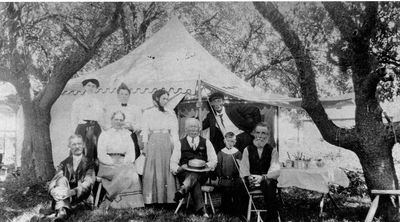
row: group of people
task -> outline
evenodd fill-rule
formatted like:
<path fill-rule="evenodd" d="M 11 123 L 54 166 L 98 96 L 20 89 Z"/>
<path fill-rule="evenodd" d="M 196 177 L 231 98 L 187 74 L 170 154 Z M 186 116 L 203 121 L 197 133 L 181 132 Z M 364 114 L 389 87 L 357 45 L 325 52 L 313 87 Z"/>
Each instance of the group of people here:
<path fill-rule="evenodd" d="M 58 167 L 56 174 L 49 184 L 49 191 L 54 200 L 54 208 L 57 213 L 57 218 L 66 218 L 71 205 L 81 202 L 91 196 L 97 176 L 106 192 L 106 203 L 112 208 L 133 208 L 142 207 L 148 204 L 165 204 L 178 202 L 190 192 L 193 202 L 195 212 L 203 216 L 208 217 L 203 198 L 201 187 L 210 178 L 217 178 L 222 195 L 221 211 L 240 217 L 245 214 L 247 209 L 248 191 L 255 188 L 263 191 L 268 220 L 277 220 L 276 179 L 279 175 L 278 151 L 270 145 L 270 130 L 267 124 L 261 121 L 259 108 L 245 104 L 234 106 L 224 106 L 224 94 L 217 92 L 209 96 L 210 111 L 202 122 L 194 118 L 186 118 L 185 123 L 185 136 L 181 139 L 178 134 L 179 124 L 175 112 L 166 108 L 169 98 L 168 92 L 162 89 L 155 91 L 152 95 L 154 106 L 142 112 L 132 104 L 128 104 L 131 91 L 124 83 L 116 90 L 119 103 L 105 107 L 94 95 L 100 85 L 97 79 L 87 79 L 82 82 L 85 94 L 73 102 L 72 109 L 71 122 L 76 127 L 75 132 L 68 140 L 70 154 Z M 201 136 L 201 131 L 209 128 L 210 140 Z M 145 157 L 144 167 L 136 161 L 140 155 Z M 139 147 L 138 134 L 142 137 L 143 147 Z M 194 166 L 195 161 L 203 164 Z"/>

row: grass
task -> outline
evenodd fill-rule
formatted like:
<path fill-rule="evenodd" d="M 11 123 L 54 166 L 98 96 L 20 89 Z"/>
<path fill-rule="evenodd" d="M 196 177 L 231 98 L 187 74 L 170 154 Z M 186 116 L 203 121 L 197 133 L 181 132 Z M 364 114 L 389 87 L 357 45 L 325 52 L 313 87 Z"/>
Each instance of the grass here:
<path fill-rule="evenodd" d="M 295 188 L 288 188 L 282 189 L 282 197 L 284 204 L 280 210 L 280 214 L 283 221 L 303 222 L 316 221 L 334 222 L 339 221 L 353 222 L 364 221 L 368 211 L 370 201 L 366 194 L 366 190 L 359 172 L 349 171 L 346 172 L 352 182 L 348 188 L 332 187 L 331 191 L 340 209 L 336 209 L 329 198 L 325 204 L 323 217 L 319 219 L 319 207 L 320 199 L 322 194 Z M 146 222 L 169 221 L 185 222 L 210 221 L 231 221 L 229 216 L 218 213 L 208 220 L 189 213 L 181 212 L 175 215 L 174 213 L 175 205 L 167 205 L 165 206 L 156 206 L 139 209 L 129 210 L 107 210 L 101 207 L 95 210 L 83 209 L 77 210 L 75 214 L 71 215 L 68 221 L 80 221 L 84 222 L 107 221 L 124 222 L 128 221 L 132 222 L 141 221 Z M 38 215 L 40 208 L 48 208 L 51 200 L 46 190 L 44 185 L 36 185 L 27 189 L 26 184 L 21 180 L 10 176 L 6 182 L 0 184 L 2 188 L 0 195 L 0 221 L 29 221 L 34 215 Z M 213 198 L 217 207 L 219 206 L 217 194 L 213 194 Z"/>

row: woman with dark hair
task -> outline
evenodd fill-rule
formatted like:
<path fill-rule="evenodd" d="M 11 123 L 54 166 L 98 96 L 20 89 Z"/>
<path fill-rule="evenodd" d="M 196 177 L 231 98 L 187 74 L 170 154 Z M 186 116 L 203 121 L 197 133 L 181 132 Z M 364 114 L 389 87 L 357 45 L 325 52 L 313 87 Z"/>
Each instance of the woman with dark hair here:
<path fill-rule="evenodd" d="M 170 159 L 174 146 L 174 142 L 179 140 L 178 131 L 178 121 L 175 113 L 165 107 L 169 100 L 169 95 L 167 91 L 163 89 L 161 89 L 154 92 L 152 96 L 154 107 L 151 108 L 145 111 L 143 115 L 143 123 L 142 134 L 144 145 L 144 152 L 146 158 L 143 175 L 143 195 L 145 204 L 162 203 L 174 203 L 174 196 L 176 189 L 175 179 L 169 168 L 170 164 Z"/>

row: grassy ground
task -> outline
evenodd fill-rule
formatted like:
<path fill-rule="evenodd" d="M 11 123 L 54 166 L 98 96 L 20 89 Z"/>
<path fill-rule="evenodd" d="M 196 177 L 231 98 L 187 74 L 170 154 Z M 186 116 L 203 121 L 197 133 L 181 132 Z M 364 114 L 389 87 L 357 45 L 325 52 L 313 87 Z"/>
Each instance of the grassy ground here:
<path fill-rule="evenodd" d="M 366 190 L 362 177 L 358 172 L 352 171 L 346 171 L 352 183 L 348 188 L 332 187 L 331 190 L 336 203 L 339 205 L 340 209 L 335 208 L 331 200 L 327 200 L 325 204 L 323 217 L 319 219 L 319 206 L 321 194 L 316 192 L 307 191 L 295 188 L 286 188 L 282 190 L 282 198 L 285 204 L 281 207 L 280 214 L 283 221 L 325 221 L 329 222 L 338 221 L 363 221 L 367 213 L 370 202 L 369 198 L 365 196 Z M 0 221 L 29 221 L 34 215 L 38 215 L 40 208 L 48 208 L 50 203 L 50 199 L 43 185 L 36 185 L 28 189 L 24 183 L 20 180 L 10 176 L 6 182 L 0 184 L 1 189 L 0 194 Z M 176 215 L 173 214 L 175 205 L 155 207 L 147 207 L 142 209 L 128 210 L 106 210 L 101 207 L 95 210 L 82 209 L 70 217 L 68 221 L 80 221 L 84 222 L 105 221 L 147 221 L 151 222 L 160 221 L 183 221 L 187 222 L 200 221 L 231 221 L 229 216 L 218 213 L 208 220 L 189 213 L 181 212 Z M 219 202 L 218 194 L 214 194 L 213 199 L 218 208 Z"/>

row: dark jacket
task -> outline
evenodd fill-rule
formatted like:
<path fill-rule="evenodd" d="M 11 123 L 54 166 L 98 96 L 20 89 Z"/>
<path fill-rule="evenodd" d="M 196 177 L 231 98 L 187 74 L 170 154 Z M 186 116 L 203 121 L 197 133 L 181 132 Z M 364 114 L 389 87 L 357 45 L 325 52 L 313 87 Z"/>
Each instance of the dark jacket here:
<path fill-rule="evenodd" d="M 243 131 L 249 135 L 255 127 L 257 123 L 261 122 L 261 115 L 259 110 L 257 107 L 246 104 L 237 104 L 235 105 L 229 105 L 225 106 L 225 111 L 227 115 L 234 125 L 239 129 Z M 210 140 L 217 152 L 222 149 L 225 145 L 223 141 L 224 138 L 221 132 L 217 126 L 216 120 L 214 115 L 211 110 L 207 115 L 205 119 L 203 120 L 202 125 L 203 130 L 210 128 Z"/>
<path fill-rule="evenodd" d="M 82 158 L 78 166 L 76 171 L 73 170 L 73 159 L 71 155 L 64 160 L 63 160 L 57 168 L 57 174 L 52 180 L 57 179 L 57 175 L 63 175 L 68 179 L 71 189 L 76 189 L 78 197 L 84 193 L 86 193 L 90 191 L 95 180 L 95 172 L 94 170 L 95 164 L 84 156 Z"/>

